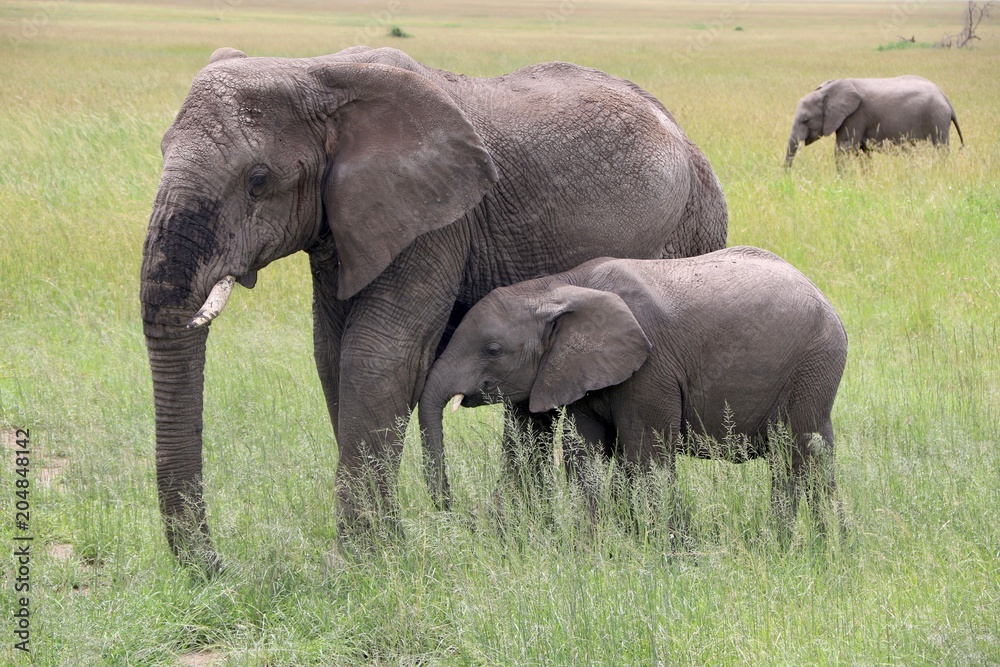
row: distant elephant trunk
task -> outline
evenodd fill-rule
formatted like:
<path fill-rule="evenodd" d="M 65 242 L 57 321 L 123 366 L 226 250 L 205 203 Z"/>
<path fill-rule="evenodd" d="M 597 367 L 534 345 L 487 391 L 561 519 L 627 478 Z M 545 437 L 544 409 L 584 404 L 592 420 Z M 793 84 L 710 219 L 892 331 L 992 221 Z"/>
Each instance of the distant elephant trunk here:
<path fill-rule="evenodd" d="M 807 113 L 802 110 L 801 101 L 792 124 L 787 146 L 785 164 L 786 169 L 790 167 L 801 143 L 808 145 L 817 140 L 820 136 L 818 132 L 810 129 L 809 124 L 809 117 Z"/>
<path fill-rule="evenodd" d="M 450 509 L 450 489 L 444 460 L 443 439 L 442 412 L 454 393 L 441 375 L 432 369 L 419 402 L 418 417 L 422 435 L 425 479 L 436 508 L 440 510 Z"/>
<path fill-rule="evenodd" d="M 798 149 L 799 141 L 793 134 L 789 139 L 786 154 L 785 162 L 784 164 L 785 168 L 790 168 L 794 157 Z"/>

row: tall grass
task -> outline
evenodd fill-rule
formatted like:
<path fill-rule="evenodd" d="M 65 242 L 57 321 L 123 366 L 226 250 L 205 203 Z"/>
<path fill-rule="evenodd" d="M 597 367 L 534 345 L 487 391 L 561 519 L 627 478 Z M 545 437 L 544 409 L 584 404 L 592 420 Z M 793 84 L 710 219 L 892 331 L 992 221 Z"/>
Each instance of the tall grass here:
<path fill-rule="evenodd" d="M 835 410 L 838 481 L 850 524 L 847 540 L 819 540 L 803 516 L 790 548 L 781 548 L 770 532 L 767 465 L 679 460 L 680 495 L 689 511 L 690 539 L 678 545 L 668 533 L 630 534 L 619 522 L 603 521 L 591 532 L 576 491 L 555 471 L 547 511 L 529 512 L 498 498 L 501 419 L 495 407 L 463 411 L 445 421 L 455 511 L 435 513 L 423 485 L 415 430 L 411 424 L 398 486 L 406 539 L 386 540 L 357 561 L 333 552 L 333 473 L 337 455 L 311 355 L 310 284 L 305 259 L 296 256 L 267 267 L 254 291 L 239 290 L 210 336 L 206 386 L 205 477 L 212 534 L 229 567 L 212 581 L 176 567 L 163 539 L 155 496 L 151 391 L 136 302 L 141 245 L 159 170 L 159 140 L 197 70 L 217 46 L 231 45 L 255 54 L 301 56 L 335 52 L 378 23 L 378 11 L 244 3 L 208 9 L 194 4 L 9 3 L 0 8 L 0 62 L 4 63 L 0 124 L 0 416 L 3 427 L 29 426 L 33 437 L 32 656 L 20 655 L 2 623 L 0 662 L 43 665 L 314 664 L 820 664 L 1000 665 L 1000 338 L 998 334 L 1000 205 L 1000 92 L 992 82 L 1000 65 L 1000 28 L 989 24 L 975 50 L 877 50 L 894 7 L 884 3 L 685 4 L 582 2 L 554 19 L 537 6 L 437 1 L 432 7 L 403 7 L 392 20 L 414 36 L 401 47 L 428 64 L 473 75 L 492 75 L 545 59 L 570 60 L 629 77 L 661 98 L 708 156 L 725 186 L 731 213 L 731 243 L 759 245 L 785 256 L 814 280 L 840 311 L 850 336 L 850 358 Z M 780 165 L 796 100 L 826 78 L 922 73 L 942 86 L 956 108 L 968 144 L 944 154 L 925 148 L 880 155 L 835 169 L 831 138 L 802 150 L 788 173 Z M 920 4 L 899 29 L 931 42 L 960 22 L 958 4 Z M 11 453 L 5 448 L 0 491 L 13 500 Z M 4 565 L 5 609 L 14 610 L 11 569 Z M 41 11 L 48 18 L 28 40 L 23 25 Z M 2 540 L 13 545 L 12 517 L 3 517 Z M 370 43 L 400 47 L 383 32 Z"/>

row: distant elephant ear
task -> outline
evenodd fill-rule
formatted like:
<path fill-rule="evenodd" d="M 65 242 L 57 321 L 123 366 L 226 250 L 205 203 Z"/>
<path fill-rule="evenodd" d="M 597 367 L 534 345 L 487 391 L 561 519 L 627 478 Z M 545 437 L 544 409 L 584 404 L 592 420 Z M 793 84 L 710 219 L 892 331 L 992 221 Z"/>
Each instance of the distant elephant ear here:
<path fill-rule="evenodd" d="M 846 118 L 858 108 L 861 102 L 861 96 L 851 81 L 839 80 L 831 83 L 825 92 L 823 107 L 824 115 L 822 135 L 826 136 L 832 134 L 838 130 L 844 122 Z"/>
<path fill-rule="evenodd" d="M 373 63 L 320 63 L 310 69 L 329 94 L 327 150 L 329 161 L 323 196 L 328 223 L 333 234 L 340 263 L 338 298 L 347 299 L 375 279 L 417 236 L 451 224 L 476 205 L 498 176 L 484 142 L 463 112 L 441 88 L 420 75 L 404 69 Z"/>
<path fill-rule="evenodd" d="M 530 395 L 529 408 L 532 412 L 542 412 L 579 400 L 588 392 L 621 383 L 630 377 L 646 361 L 652 346 L 628 306 L 617 294 L 555 282 L 545 293 L 536 315 L 549 324 L 548 349 L 544 354 Z"/>
<path fill-rule="evenodd" d="M 211 55 L 209 61 L 210 64 L 223 60 L 238 58 L 246 58 L 247 56 L 244 52 L 230 47 L 223 47 L 214 51 Z"/>

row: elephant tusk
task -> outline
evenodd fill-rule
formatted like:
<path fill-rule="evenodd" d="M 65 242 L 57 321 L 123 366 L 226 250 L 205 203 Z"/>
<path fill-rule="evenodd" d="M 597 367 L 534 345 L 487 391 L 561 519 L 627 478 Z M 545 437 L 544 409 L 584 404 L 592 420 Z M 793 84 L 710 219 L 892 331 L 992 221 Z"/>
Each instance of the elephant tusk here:
<path fill-rule="evenodd" d="M 209 323 L 221 313 L 225 306 L 236 282 L 236 278 L 231 275 L 227 275 L 214 286 L 203 305 L 194 317 L 186 326 L 189 329 L 199 328 Z"/>
<path fill-rule="evenodd" d="M 452 414 L 457 411 L 465 397 L 464 394 L 459 393 L 454 396 L 450 400 Z"/>

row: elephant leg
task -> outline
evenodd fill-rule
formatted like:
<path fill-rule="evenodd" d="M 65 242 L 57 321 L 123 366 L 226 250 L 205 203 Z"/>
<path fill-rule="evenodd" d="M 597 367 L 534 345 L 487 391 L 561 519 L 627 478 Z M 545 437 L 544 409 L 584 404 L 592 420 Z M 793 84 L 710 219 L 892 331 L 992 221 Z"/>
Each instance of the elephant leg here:
<path fill-rule="evenodd" d="M 314 298 L 313 303 L 313 318 L 314 358 L 326 401 L 335 437 L 338 435 L 340 354 L 345 321 L 349 309 L 350 301 L 337 300 L 337 267 L 321 260 L 315 255 L 310 255 L 310 262 L 313 279 Z"/>
<path fill-rule="evenodd" d="M 339 391 L 338 441 L 339 459 L 336 474 L 338 505 L 337 525 L 341 537 L 370 534 L 377 525 L 388 527 L 390 533 L 398 532 L 398 514 L 395 501 L 395 485 L 403 447 L 402 432 L 413 403 L 410 398 L 416 370 L 406 356 L 406 350 L 399 349 L 397 355 L 383 357 L 368 366 L 342 356 Z"/>
<path fill-rule="evenodd" d="M 857 152 L 857 148 L 849 144 L 842 144 L 838 141 L 835 147 L 835 163 L 838 174 L 843 174 L 849 162 L 850 156 Z"/>
<path fill-rule="evenodd" d="M 792 480 L 790 459 L 792 446 L 787 440 L 770 434 L 768 438 L 768 459 L 771 477 L 771 491 L 770 502 L 775 531 L 779 542 L 786 547 L 790 543 L 795 520 L 797 505 Z"/>
<path fill-rule="evenodd" d="M 637 535 L 647 538 L 661 531 L 664 519 L 671 539 L 689 534 L 691 509 L 683 504 L 677 483 L 675 453 L 678 448 L 681 418 L 681 399 L 678 387 L 659 388 L 658 397 L 663 399 L 658 406 L 640 406 L 646 410 L 641 414 L 636 410 L 628 410 L 627 414 L 615 420 L 620 424 L 618 432 L 618 447 L 625 479 L 622 489 L 626 494 L 629 526 Z M 668 431 L 661 433 L 650 428 L 649 423 L 668 424 Z M 660 487 L 663 482 L 667 488 Z"/>
<path fill-rule="evenodd" d="M 343 536 L 369 533 L 376 524 L 388 528 L 390 533 L 398 532 L 398 510 L 395 499 L 396 479 L 403 449 L 403 437 L 409 416 L 416 403 L 431 361 L 427 347 L 418 340 L 373 332 L 352 317 L 363 304 L 357 303 L 352 309 L 343 341 L 340 369 L 338 431 L 337 435 L 339 456 L 336 478 L 338 501 L 338 529 Z M 434 340 L 431 349 L 442 332 L 447 314 L 444 310 L 433 329 L 426 331 L 426 337 Z M 360 320 L 368 320 L 372 316 L 362 316 Z"/>
<path fill-rule="evenodd" d="M 599 472 L 594 469 L 595 460 L 599 455 L 606 459 L 610 445 L 614 444 L 615 433 L 601 422 L 571 406 L 567 410 L 567 425 L 572 424 L 573 433 L 563 433 L 563 458 L 567 475 L 580 487 L 586 499 L 588 514 L 595 527 L 599 520 L 599 501 L 601 480 L 598 476 Z"/>
<path fill-rule="evenodd" d="M 793 522 L 798 501 L 805 497 L 814 516 L 818 520 L 820 529 L 825 530 L 828 524 L 839 524 L 841 532 L 845 526 L 842 510 L 837 495 L 835 475 L 835 440 L 831 416 L 845 354 L 831 346 L 805 358 L 797 380 L 791 390 L 787 411 L 788 429 L 793 437 L 791 453 L 787 458 L 789 478 L 787 486 L 790 497 L 789 508 Z"/>
<path fill-rule="evenodd" d="M 377 524 L 398 533 L 398 511 L 394 492 L 403 446 L 403 434 L 412 409 L 418 400 L 438 344 L 445 329 L 459 289 L 465 258 L 442 252 L 442 247 L 466 247 L 452 238 L 445 246 L 441 237 L 447 229 L 420 236 L 378 279 L 352 298 L 341 338 L 337 428 L 339 459 L 336 476 L 338 503 L 338 528 L 342 536 L 369 534 Z"/>
<path fill-rule="evenodd" d="M 796 518 L 799 503 L 804 497 L 810 508 L 821 521 L 821 528 L 825 523 L 827 503 L 831 503 L 836 522 L 843 526 L 843 517 L 836 499 L 836 486 L 834 473 L 832 424 L 828 420 L 818 428 L 802 427 L 797 431 L 794 419 L 787 428 L 772 428 L 768 436 L 769 458 L 772 480 L 771 503 L 775 515 L 780 542 L 788 544 Z"/>
<path fill-rule="evenodd" d="M 554 410 L 542 413 L 530 413 L 527 402 L 519 403 L 505 403 L 504 431 L 502 438 L 502 451 L 501 472 L 502 480 L 528 499 L 538 494 L 540 499 L 548 497 L 553 457 L 553 443 L 558 411 Z"/>
<path fill-rule="evenodd" d="M 845 526 L 843 511 L 837 496 L 834 460 L 834 437 L 831 421 L 827 420 L 814 432 L 797 434 L 795 438 L 795 454 L 792 458 L 791 479 L 792 507 L 794 512 L 796 498 L 805 498 L 812 513 L 819 522 L 820 529 L 825 532 L 830 522 L 842 530 Z"/>

